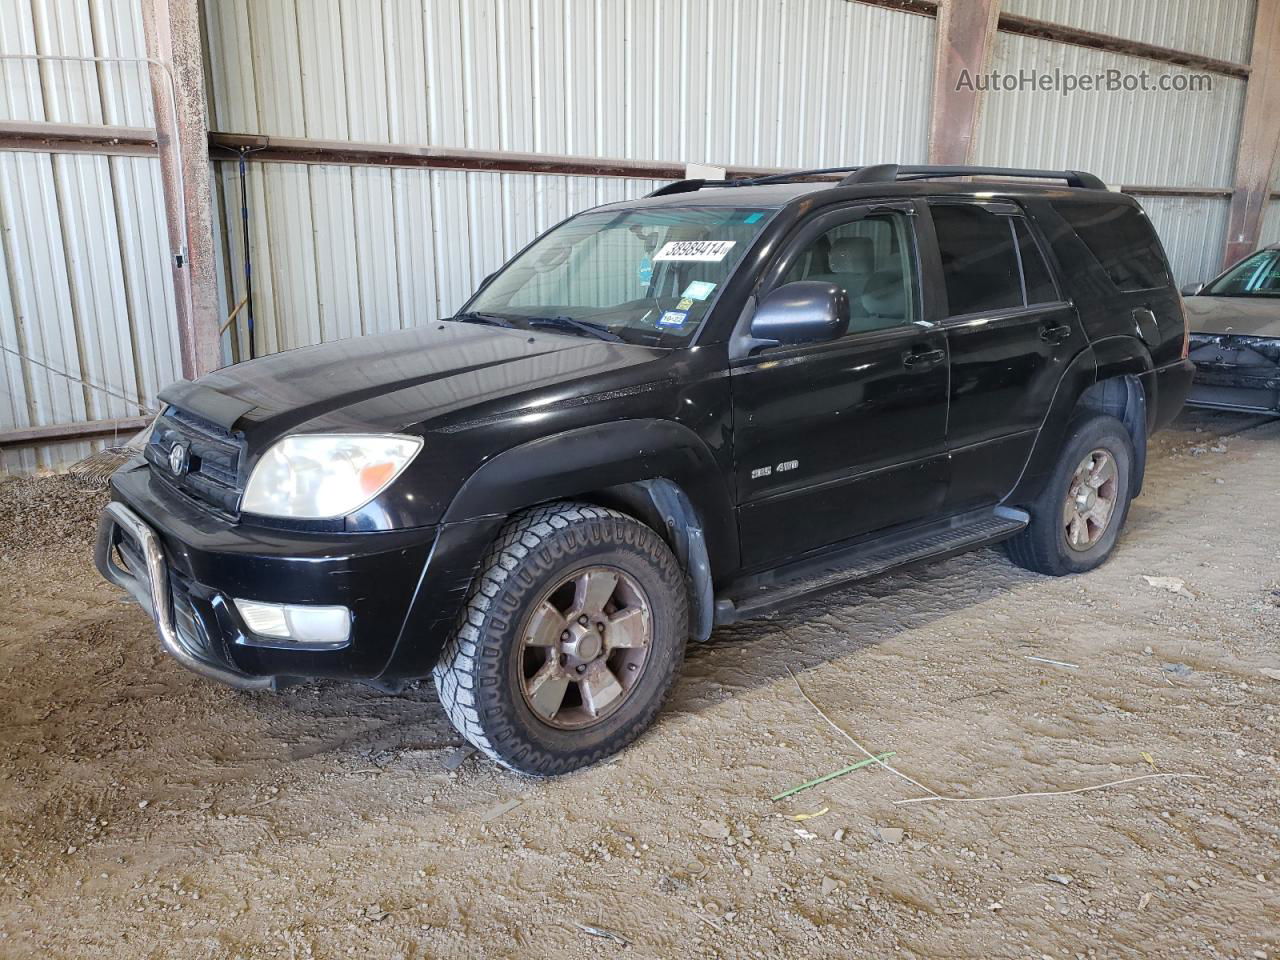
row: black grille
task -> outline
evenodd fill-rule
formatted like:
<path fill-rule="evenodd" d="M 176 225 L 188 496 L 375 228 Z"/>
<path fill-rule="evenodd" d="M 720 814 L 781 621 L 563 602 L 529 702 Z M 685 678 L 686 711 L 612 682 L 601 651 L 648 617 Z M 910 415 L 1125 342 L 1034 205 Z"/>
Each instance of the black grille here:
<path fill-rule="evenodd" d="M 170 406 L 158 420 L 145 454 L 155 473 L 191 497 L 231 516 L 237 513 L 242 490 L 243 440 L 229 431 L 204 419 Z M 184 474 L 175 474 L 170 465 L 170 453 L 177 444 L 185 445 L 188 452 L 188 466 Z"/>

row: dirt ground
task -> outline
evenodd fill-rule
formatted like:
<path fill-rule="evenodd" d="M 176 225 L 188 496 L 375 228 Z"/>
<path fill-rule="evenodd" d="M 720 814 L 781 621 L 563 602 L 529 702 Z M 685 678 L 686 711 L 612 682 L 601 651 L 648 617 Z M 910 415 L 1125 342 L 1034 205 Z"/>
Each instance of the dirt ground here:
<path fill-rule="evenodd" d="M 235 693 L 190 675 L 162 655 L 146 616 L 93 573 L 89 555 L 100 497 L 65 477 L 0 485 L 0 957 L 887 957 L 1280 957 L 1280 673 L 1280 604 L 1280 424 L 1227 415 L 1189 414 L 1154 440 L 1146 492 L 1135 504 L 1115 559 L 1089 576 L 1056 580 L 1025 573 L 991 549 L 832 594 L 769 620 L 722 630 L 692 653 L 667 710 L 639 744 L 602 766 L 550 782 L 522 779 L 462 751 L 428 684 L 395 697 L 357 686 L 317 682 L 272 695 Z M 1155 773 L 1195 773 L 1204 779 L 1152 779 L 1092 792 L 983 802 L 894 804 L 927 793 L 879 768 L 867 768 L 775 804 L 768 796 L 861 758 L 802 696 L 787 669 L 844 730 L 941 795 L 968 797 L 1069 789 Z M 1143 575 L 1181 578 L 1183 593 L 1149 585 Z"/>

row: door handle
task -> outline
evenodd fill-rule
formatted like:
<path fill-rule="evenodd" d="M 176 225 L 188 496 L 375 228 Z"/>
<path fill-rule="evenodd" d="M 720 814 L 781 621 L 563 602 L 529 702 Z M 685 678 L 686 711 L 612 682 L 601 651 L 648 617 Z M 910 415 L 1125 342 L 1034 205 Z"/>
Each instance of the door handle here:
<path fill-rule="evenodd" d="M 1064 325 L 1045 326 L 1041 331 L 1040 336 L 1043 341 L 1050 343 L 1059 343 L 1069 338 L 1072 334 L 1072 330 L 1071 326 L 1063 324 Z"/>
<path fill-rule="evenodd" d="M 945 351 L 941 349 L 934 349 L 922 351 L 909 351 L 904 353 L 902 361 L 904 366 L 909 369 L 921 369 L 933 366 L 944 361 L 946 357 Z"/>

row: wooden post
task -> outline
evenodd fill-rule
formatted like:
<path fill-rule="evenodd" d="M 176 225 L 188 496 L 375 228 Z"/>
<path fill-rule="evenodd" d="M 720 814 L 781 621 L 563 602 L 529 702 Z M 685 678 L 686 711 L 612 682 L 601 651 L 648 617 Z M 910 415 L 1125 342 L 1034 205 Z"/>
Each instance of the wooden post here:
<path fill-rule="evenodd" d="M 221 358 L 212 218 L 207 112 L 198 0 L 143 0 L 142 6 L 147 55 L 154 62 L 149 65 L 165 203 L 183 375 L 191 379 L 222 366 Z"/>
<path fill-rule="evenodd" d="M 932 110 L 928 162 L 936 164 L 965 164 L 971 162 L 981 103 L 981 94 L 969 80 L 976 81 L 979 75 L 987 71 L 997 24 L 1000 0 L 942 0 L 938 8 Z"/>
<path fill-rule="evenodd" d="M 1258 0 L 1246 97 L 1237 149 L 1236 166 L 1228 229 L 1222 264 L 1224 268 L 1254 250 L 1258 245 L 1262 221 L 1269 200 L 1271 184 L 1277 169 L 1277 156 L 1280 152 L 1280 0 Z"/>

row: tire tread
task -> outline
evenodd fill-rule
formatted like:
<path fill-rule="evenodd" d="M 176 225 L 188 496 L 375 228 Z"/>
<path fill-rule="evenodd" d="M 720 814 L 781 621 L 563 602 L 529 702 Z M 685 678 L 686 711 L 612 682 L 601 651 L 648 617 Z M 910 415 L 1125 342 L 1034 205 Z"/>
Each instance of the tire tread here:
<path fill-rule="evenodd" d="M 501 749 L 492 730 L 487 729 L 476 697 L 481 659 L 488 657 L 500 658 L 506 654 L 499 641 L 487 634 L 488 620 L 494 604 L 510 580 L 532 554 L 545 547 L 550 539 L 573 526 L 581 526 L 589 542 L 601 541 L 600 524 L 612 524 L 614 537 L 619 542 L 633 541 L 642 531 L 661 543 L 665 561 L 679 569 L 677 562 L 652 530 L 631 517 L 613 509 L 577 502 L 557 502 L 535 507 L 513 517 L 500 531 L 480 565 L 477 577 L 459 615 L 457 624 L 432 673 L 440 701 L 451 723 L 470 744 L 502 766 L 520 773 L 556 774 L 594 763 L 630 744 L 651 723 L 669 693 L 673 676 L 668 678 L 660 694 L 624 733 L 587 753 L 559 759 L 529 746 L 518 753 Z M 681 634 L 673 664 L 682 660 L 686 637 Z M 681 620 L 687 615 L 687 598 L 681 591 L 675 599 L 682 605 Z"/>

